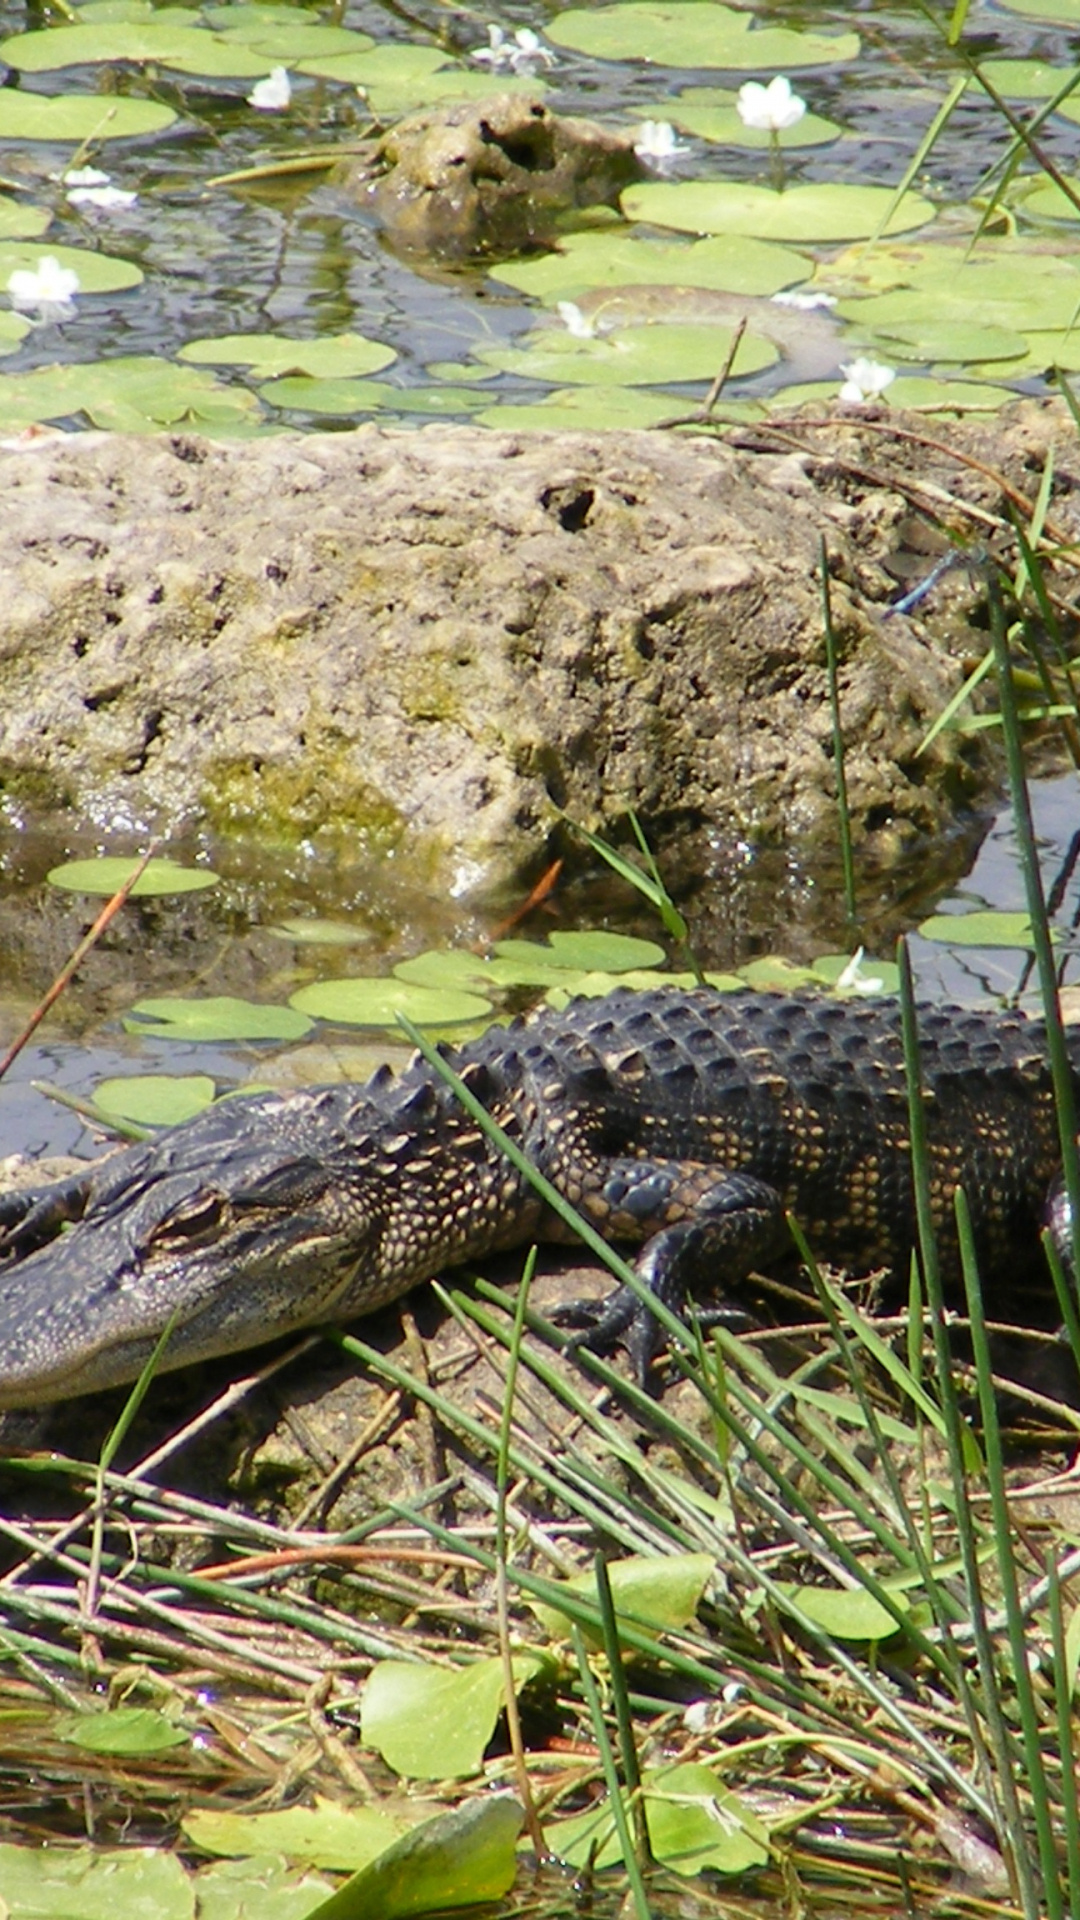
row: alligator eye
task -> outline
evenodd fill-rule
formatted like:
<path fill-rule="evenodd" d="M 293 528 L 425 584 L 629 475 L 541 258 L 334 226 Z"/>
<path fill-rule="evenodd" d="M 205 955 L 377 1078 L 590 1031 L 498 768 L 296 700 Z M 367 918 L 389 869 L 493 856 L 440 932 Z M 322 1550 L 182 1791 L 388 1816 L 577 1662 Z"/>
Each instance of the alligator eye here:
<path fill-rule="evenodd" d="M 219 1194 L 201 1193 L 176 1208 L 155 1226 L 148 1240 L 147 1249 L 161 1250 L 176 1247 L 183 1248 L 220 1231 L 224 1212 L 224 1202 Z"/>

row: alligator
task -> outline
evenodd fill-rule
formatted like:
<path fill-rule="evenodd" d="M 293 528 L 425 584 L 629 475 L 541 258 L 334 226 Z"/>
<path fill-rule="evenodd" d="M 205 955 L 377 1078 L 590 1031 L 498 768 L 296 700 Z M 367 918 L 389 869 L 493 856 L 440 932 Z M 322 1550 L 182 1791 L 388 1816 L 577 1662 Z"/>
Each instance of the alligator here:
<path fill-rule="evenodd" d="M 500 1250 L 573 1235 L 420 1055 L 397 1078 L 384 1067 L 367 1083 L 230 1097 L 148 1142 L 109 1154 L 72 1179 L 0 1198 L 0 1407 L 35 1406 L 134 1380 L 171 1320 L 162 1366 L 175 1367 L 256 1345 L 273 1336 L 367 1314 L 443 1270 Z M 915 1233 L 900 1007 L 895 1001 L 658 987 L 639 992 L 626 988 L 489 1030 L 445 1057 L 474 1096 L 541 1174 L 611 1242 L 638 1248 L 638 1275 L 669 1304 L 699 1293 L 734 1304 L 750 1273 L 766 1271 L 791 1250 L 785 1211 L 796 1214 L 816 1252 L 855 1273 L 885 1268 L 905 1284 Z M 1043 1026 L 1019 1013 L 923 1006 L 918 1013 L 934 1210 L 945 1274 L 958 1273 L 952 1191 L 964 1186 L 983 1273 L 1011 1319 L 1029 1320 L 1029 1285 L 1048 1289 L 1039 1231 L 1059 1161 L 1058 1132 Z M 617 1289 L 581 1338 L 604 1351 L 622 1341 L 643 1376 L 657 1345 L 654 1319 L 631 1289 Z M 1070 1044 L 1080 1088 L 1080 1034 Z"/>

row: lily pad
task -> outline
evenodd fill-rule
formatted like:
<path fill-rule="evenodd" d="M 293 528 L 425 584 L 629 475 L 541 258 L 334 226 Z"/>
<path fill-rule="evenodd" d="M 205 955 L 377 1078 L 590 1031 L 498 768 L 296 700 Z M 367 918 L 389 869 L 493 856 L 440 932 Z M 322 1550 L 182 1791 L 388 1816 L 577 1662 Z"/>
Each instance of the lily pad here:
<path fill-rule="evenodd" d="M 119 1707 L 111 1710 L 82 1714 L 62 1722 L 57 1729 L 58 1737 L 85 1750 L 103 1754 L 131 1756 L 150 1755 L 181 1745 L 189 1744 L 190 1736 L 159 1712 L 149 1708 Z"/>
<path fill-rule="evenodd" d="M 369 944 L 373 936 L 369 927 L 317 916 L 299 916 L 268 927 L 264 930 L 272 936 L 302 944 L 331 945 Z"/>
<path fill-rule="evenodd" d="M 397 357 L 393 349 L 360 334 L 348 333 L 314 340 L 295 340 L 272 334 L 235 334 L 192 341 L 179 350 L 179 359 L 197 364 L 247 365 L 256 379 L 268 380 L 289 374 L 331 378 L 368 374 L 383 369 Z"/>
<path fill-rule="evenodd" d="M 118 95 L 71 95 L 49 96 L 6 88 L 0 91 L 0 140 L 95 143 L 150 134 L 164 130 L 178 119 L 175 110 L 161 103 Z"/>
<path fill-rule="evenodd" d="M 854 32 L 828 36 L 757 25 L 751 14 L 717 3 L 702 5 L 699 0 L 629 0 L 629 4 L 616 4 L 595 9 L 573 9 L 556 15 L 545 30 L 549 41 L 599 59 L 624 61 L 638 59 L 666 67 L 706 68 L 713 67 L 759 72 L 777 69 L 786 71 L 822 66 L 832 67 L 857 57 L 860 40 Z"/>
<path fill-rule="evenodd" d="M 238 425 L 258 414 L 258 401 L 247 389 L 224 387 L 203 370 L 183 367 L 148 356 L 127 356 L 116 359 L 36 368 L 18 378 L 0 377 L 0 422 L 23 424 L 86 413 L 97 426 L 117 431 L 152 432 L 169 425 L 196 424 L 205 430 Z"/>
<path fill-rule="evenodd" d="M 633 186 L 621 196 L 628 217 L 688 232 L 740 234 L 755 238 L 795 242 L 828 242 L 871 237 L 877 230 L 895 196 L 890 188 L 832 182 L 795 185 L 782 192 L 747 182 L 656 182 Z M 907 192 L 890 215 L 885 232 L 892 234 L 922 226 L 935 217 L 935 207 L 922 196 Z"/>
<path fill-rule="evenodd" d="M 182 1823 L 185 1834 L 199 1848 L 208 1853 L 231 1857 L 281 1855 L 288 1859 L 346 1872 L 358 1871 L 414 1826 L 423 1813 L 364 1805 L 346 1807 L 317 1796 L 314 1807 L 298 1806 L 252 1814 L 197 1807 L 185 1815 Z"/>
<path fill-rule="evenodd" d="M 213 1102 L 216 1092 L 215 1080 L 206 1075 L 169 1076 L 148 1074 L 110 1078 L 99 1083 L 94 1091 L 94 1104 L 98 1111 L 109 1117 L 135 1122 L 139 1126 L 163 1127 L 176 1125 L 191 1118 Z"/>
<path fill-rule="evenodd" d="M 500 404 L 490 404 L 474 415 L 478 423 L 495 429 L 576 430 L 602 431 L 620 428 L 647 429 L 679 410 L 679 404 L 671 395 L 659 396 L 636 389 L 616 387 L 580 387 L 558 390 L 532 402 L 508 400 Z"/>
<path fill-rule="evenodd" d="M 170 997 L 151 998 L 137 1002 L 123 1021 L 125 1031 L 152 1037 L 190 1041 L 297 1040 L 310 1031 L 313 1022 L 294 1008 L 253 1003 L 229 996 L 217 996 L 201 999 Z"/>
<path fill-rule="evenodd" d="M 601 969 L 613 974 L 662 965 L 666 958 L 663 948 L 651 940 L 601 930 L 553 931 L 547 946 L 523 940 L 507 939 L 495 943 L 494 952 L 504 960 L 529 959 L 544 955 L 565 967 L 590 970 Z"/>
<path fill-rule="evenodd" d="M 117 1915 L 154 1916 L 154 1920 L 190 1920 L 193 1911 L 191 1886 L 179 1857 L 158 1846 L 102 1849 L 90 1846 L 54 1848 L 0 1843 L 0 1875 L 8 1914 L 15 1917 L 78 1916 L 78 1920 L 116 1920 Z"/>
<path fill-rule="evenodd" d="M 583 337 L 550 329 L 529 336 L 525 347 L 483 347 L 476 356 L 485 364 L 498 370 L 552 383 L 626 387 L 676 384 L 712 380 L 724 362 L 733 340 L 733 328 L 721 326 L 678 324 L 619 328 L 602 335 Z M 779 356 L 773 343 L 746 334 L 739 344 L 732 377 L 748 376 L 774 364 Z"/>
<path fill-rule="evenodd" d="M 506 1702 L 506 1676 L 502 1657 L 496 1655 L 453 1668 L 412 1661 L 387 1660 L 376 1663 L 365 1686 L 362 1705 L 362 1739 L 365 1746 L 374 1748 L 397 1774 L 411 1778 L 447 1780 L 476 1774 Z M 513 1660 L 515 1690 L 519 1690 L 544 1669 L 545 1659 L 538 1654 L 516 1655 Z"/>
<path fill-rule="evenodd" d="M 394 977 L 410 984 L 441 990 L 449 988 L 469 992 L 499 984 L 492 962 L 482 957 L 460 949 L 428 950 L 398 964 L 393 969 Z"/>
<path fill-rule="evenodd" d="M 652 1855 L 670 1869 L 687 1876 L 709 1871 L 740 1875 L 765 1864 L 769 1856 L 769 1832 L 749 1806 L 727 1788 L 719 1773 L 703 1764 L 693 1762 L 644 1771 L 642 1781 Z M 547 1824 L 544 1837 L 550 1850 L 569 1865 L 591 1870 L 615 1866 L 623 1862 L 620 1841 L 607 1802 L 585 1811 Z"/>
<path fill-rule="evenodd" d="M 38 270 L 44 258 L 52 256 L 62 268 L 78 273 L 79 295 L 127 290 L 141 284 L 144 277 L 140 268 L 132 262 L 111 255 L 54 243 L 37 245 L 21 244 L 15 239 L 9 239 L 0 225 L 0 290 L 6 290 L 11 273 L 17 270 Z"/>
<path fill-rule="evenodd" d="M 15 352 L 31 330 L 31 322 L 16 313 L 0 311 L 0 356 Z"/>
<path fill-rule="evenodd" d="M 320 983 L 303 988 L 290 997 L 290 1006 L 299 1012 L 339 1024 L 396 1028 L 401 1013 L 418 1026 L 451 1026 L 488 1018 L 493 1013 L 490 1002 L 472 993 L 451 989 L 439 990 L 412 985 L 399 979 L 355 978 Z"/>
<path fill-rule="evenodd" d="M 104 856 L 97 858 L 66 862 L 50 870 L 46 876 L 49 884 L 64 890 L 111 897 L 122 887 L 133 871 L 136 861 L 132 856 Z M 200 891 L 219 885 L 219 876 L 206 868 L 186 867 L 165 858 L 153 858 L 132 888 L 130 897 L 139 898 Z"/>
<path fill-rule="evenodd" d="M 918 931 L 926 940 L 937 941 L 953 946 L 970 946 L 1030 950 L 1032 945 L 1031 924 L 1026 913 L 987 910 L 960 914 L 940 914 L 932 916 L 919 925 Z"/>
<path fill-rule="evenodd" d="M 37 208 L 0 196 L 0 242 L 34 238 L 45 232 L 51 222 L 51 215 L 47 209 Z M 0 261 L 0 289 L 6 288 L 7 276 Z M 59 255 L 61 248 L 40 248 L 38 257 L 49 251 Z M 34 249 L 19 249 L 20 255 L 25 252 L 28 265 Z M 20 258 L 15 264 L 24 264 Z M 31 264 L 37 264 L 36 257 Z"/>
<path fill-rule="evenodd" d="M 659 1630 L 677 1631 L 693 1620 L 715 1566 L 715 1557 L 707 1553 L 679 1553 L 656 1556 L 635 1555 L 609 1563 L 608 1571 L 617 1620 L 621 1616 L 631 1617 L 635 1623 L 645 1622 Z M 534 1601 L 531 1608 L 552 1638 L 564 1638 L 569 1634 L 570 1616 L 557 1607 Z M 596 1601 L 596 1578 L 593 1569 L 570 1578 L 565 1584 L 566 1594 L 584 1596 Z M 587 1643 L 598 1648 L 603 1644 L 599 1629 L 582 1628 Z"/>
<path fill-rule="evenodd" d="M 877 1641 L 890 1638 L 900 1630 L 894 1617 L 873 1595 L 858 1587 L 850 1589 L 822 1585 L 788 1588 L 792 1599 L 806 1616 L 835 1638 L 848 1641 Z M 898 1603 L 906 1609 L 908 1602 L 898 1595 Z"/>
<path fill-rule="evenodd" d="M 333 1897 L 307 1915 L 307 1920 L 394 1920 L 499 1901 L 513 1885 L 517 1867 L 516 1847 L 523 1823 L 521 1806 L 511 1795 L 476 1797 L 413 1828 L 376 1860 L 351 1879 Z"/>
<path fill-rule="evenodd" d="M 798 252 L 746 236 L 718 235 L 691 243 L 650 239 L 622 232 L 567 235 L 560 240 L 558 252 L 491 267 L 489 277 L 549 304 L 574 300 L 582 293 L 603 286 L 651 285 L 710 288 L 724 292 L 768 296 L 807 277 L 808 260 Z"/>

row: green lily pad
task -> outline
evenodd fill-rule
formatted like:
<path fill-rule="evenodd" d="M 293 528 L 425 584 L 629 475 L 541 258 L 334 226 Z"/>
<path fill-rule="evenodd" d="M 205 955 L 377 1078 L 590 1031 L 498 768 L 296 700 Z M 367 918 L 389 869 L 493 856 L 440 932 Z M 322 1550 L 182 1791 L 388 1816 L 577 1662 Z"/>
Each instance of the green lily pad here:
<path fill-rule="evenodd" d="M 773 137 L 768 130 L 746 126 L 738 111 L 736 93 L 730 90 L 698 87 L 685 89 L 665 105 L 665 111 L 678 129 L 710 142 L 752 150 L 771 150 Z M 780 132 L 778 138 L 783 147 L 798 148 L 830 144 L 843 136 L 843 127 L 807 111 L 795 125 Z"/>
<path fill-rule="evenodd" d="M 1078 21 L 1077 0 L 997 0 L 1002 10 L 1051 22 L 1060 22 L 1075 27 Z"/>
<path fill-rule="evenodd" d="M 599 930 L 553 931 L 547 946 L 520 939 L 507 939 L 496 942 L 493 950 L 501 959 L 529 963 L 540 957 L 575 970 L 603 970 L 615 974 L 663 964 L 666 958 L 663 948 L 651 940 Z"/>
<path fill-rule="evenodd" d="M 620 232 L 566 235 L 560 240 L 559 251 L 524 260 L 503 263 L 488 270 L 491 278 L 551 305 L 602 286 L 651 285 L 710 288 L 724 292 L 768 296 L 807 277 L 807 259 L 795 251 L 746 236 L 719 235 L 691 243 L 652 239 Z"/>
<path fill-rule="evenodd" d="M 458 949 L 428 950 L 398 964 L 393 969 L 394 977 L 410 984 L 439 990 L 450 989 L 469 992 L 500 984 L 491 962 L 483 957 Z"/>
<path fill-rule="evenodd" d="M 357 87 L 372 111 L 386 121 L 418 107 L 449 99 L 481 98 L 495 90 L 544 92 L 543 84 L 526 78 L 500 75 L 497 86 L 490 74 L 466 68 L 444 50 L 393 42 L 373 48 L 371 52 L 300 63 L 297 71 Z"/>
<path fill-rule="evenodd" d="M 175 110 L 161 103 L 117 95 L 105 96 L 68 95 L 52 96 L 6 89 L 0 91 L 0 140 L 96 143 L 160 132 L 177 120 Z"/>
<path fill-rule="evenodd" d="M 835 1638 L 859 1642 L 889 1639 L 900 1630 L 892 1614 L 871 1594 L 860 1588 L 849 1589 L 822 1585 L 790 1588 L 791 1598 L 808 1618 Z M 906 1609 L 908 1602 L 898 1594 L 898 1603 Z"/>
<path fill-rule="evenodd" d="M 871 237 L 877 230 L 895 196 L 890 188 L 840 183 L 800 184 L 781 191 L 746 182 L 654 182 L 630 187 L 621 198 L 627 217 L 698 234 L 716 233 L 743 234 L 753 238 L 795 242 L 828 242 Z M 907 192 L 891 214 L 885 232 L 898 233 L 924 225 L 936 216 L 932 203 L 917 194 Z"/>
<path fill-rule="evenodd" d="M 1048 99 L 1058 92 L 1067 76 L 1065 71 L 1046 62 L 1024 59 L 1000 58 L 980 61 L 980 72 L 1001 95 L 1008 99 Z"/>
<path fill-rule="evenodd" d="M 275 925 L 268 926 L 265 930 L 271 936 L 302 944 L 329 945 L 368 944 L 373 936 L 369 927 L 317 916 L 301 916 L 287 919 Z"/>
<path fill-rule="evenodd" d="M 413 1916 L 496 1902 L 513 1886 L 517 1869 L 516 1846 L 524 1820 L 520 1805 L 511 1795 L 479 1796 L 418 1825 L 344 1885 L 332 1898 L 305 1916 L 305 1920 L 407 1920 Z"/>
<path fill-rule="evenodd" d="M 32 239 L 45 232 L 51 222 L 51 215 L 47 209 L 37 208 L 0 196 L 0 243 L 22 239 Z M 52 251 L 58 258 L 62 250 L 58 247 L 38 249 L 37 257 L 29 258 L 35 253 L 32 248 L 18 250 L 20 257 L 14 261 L 14 265 L 27 264 L 37 265 L 39 257 Z M 0 289 L 5 289 L 10 268 L 5 271 L 4 264 L 0 259 Z M 24 253 L 27 257 L 25 261 L 21 257 Z"/>
<path fill-rule="evenodd" d="M 506 1673 L 501 1656 L 495 1655 L 458 1667 L 436 1666 L 415 1661 L 383 1660 L 374 1665 L 363 1692 L 361 1737 L 365 1746 L 374 1748 L 397 1774 L 416 1779 L 452 1779 L 477 1774 L 506 1702 Z M 517 1692 L 543 1670 L 546 1661 L 538 1654 L 520 1654 L 513 1657 L 514 1684 Z"/>
<path fill-rule="evenodd" d="M 528 337 L 529 344 L 522 347 L 491 346 L 479 350 L 477 357 L 485 364 L 503 371 L 560 385 L 571 384 L 628 387 L 713 380 L 724 362 L 733 338 L 733 328 L 701 324 L 680 324 L 618 328 L 606 334 L 583 338 L 551 327 Z M 779 356 L 774 344 L 747 334 L 739 344 L 732 377 L 747 376 L 775 363 Z"/>
<path fill-rule="evenodd" d="M 163 1127 L 176 1125 L 191 1118 L 213 1102 L 216 1092 L 215 1080 L 206 1075 L 169 1076 L 150 1074 L 116 1077 L 101 1081 L 94 1090 L 94 1104 L 98 1111 L 109 1117 L 135 1122 L 139 1126 Z"/>
<path fill-rule="evenodd" d="M 49 884 L 64 890 L 111 897 L 123 886 L 133 871 L 136 861 L 131 856 L 105 856 L 63 863 L 50 870 L 46 876 Z M 130 897 L 139 898 L 200 891 L 219 885 L 219 876 L 206 868 L 186 867 L 165 858 L 153 858 L 133 886 Z"/>
<path fill-rule="evenodd" d="M 709 1870 L 730 1875 L 743 1874 L 766 1863 L 769 1856 L 769 1832 L 749 1806 L 727 1788 L 719 1773 L 703 1764 L 690 1762 L 643 1772 L 642 1783 L 652 1855 L 669 1869 L 689 1877 Z M 546 1824 L 545 1841 L 552 1854 L 569 1865 L 591 1871 L 621 1865 L 623 1858 L 618 1833 L 606 1801 L 586 1811 Z"/>
<path fill-rule="evenodd" d="M 1016 397 L 1008 387 L 954 379 L 900 376 L 887 389 L 881 398 L 885 405 L 904 409 L 943 413 L 995 412 L 1007 401 Z M 787 411 L 806 404 L 828 404 L 837 401 L 840 380 L 834 383 L 797 383 L 769 396 L 765 404 L 772 410 Z"/>
<path fill-rule="evenodd" d="M 715 1557 L 707 1553 L 680 1553 L 655 1556 L 635 1555 L 609 1563 L 608 1571 L 617 1620 L 621 1615 L 663 1631 L 676 1631 L 688 1625 L 694 1618 L 715 1565 Z M 569 1636 L 571 1615 L 545 1603 L 531 1602 L 532 1610 L 554 1640 Z M 597 1593 L 595 1572 L 591 1569 L 564 1582 L 567 1595 L 587 1597 L 595 1602 Z M 599 1648 L 604 1643 L 599 1629 L 581 1628 L 588 1645 Z"/>
<path fill-rule="evenodd" d="M 52 256 L 62 268 L 75 271 L 79 277 L 79 295 L 127 290 L 143 283 L 143 273 L 133 262 L 109 255 L 60 244 L 21 244 L 4 236 L 0 241 L 0 290 L 6 289 L 11 273 L 17 270 L 38 270 L 43 259 Z"/>
<path fill-rule="evenodd" d="M 397 1808 L 393 1810 L 367 1805 L 345 1806 L 317 1797 L 314 1807 L 298 1806 L 252 1814 L 203 1808 L 192 1809 L 182 1820 L 184 1833 L 203 1852 L 232 1857 L 281 1855 L 288 1859 L 346 1872 L 358 1871 L 414 1826 L 422 1813 Z"/>
<path fill-rule="evenodd" d="M 886 362 L 905 359 L 927 362 L 972 364 L 976 362 L 1020 361 L 1029 349 L 1024 336 L 1006 328 L 927 317 L 923 318 L 899 319 L 892 325 L 881 324 L 869 331 L 866 338 L 859 341 L 859 352 L 871 347 Z"/>
<path fill-rule="evenodd" d="M 1080 179 L 1068 175 L 1067 180 L 1075 200 L 1054 182 L 1045 180 L 1031 191 L 1024 191 L 1022 197 L 1023 212 L 1032 219 L 1050 219 L 1074 222 L 1080 219 L 1080 214 L 1076 202 L 1080 197 Z"/>
<path fill-rule="evenodd" d="M 783 28 L 759 28 L 749 13 L 716 3 L 701 5 L 698 0 L 629 0 L 629 4 L 616 4 L 596 9 L 574 9 L 556 15 L 545 30 L 549 41 L 599 59 L 648 61 L 665 67 L 724 68 L 758 72 L 832 66 L 855 59 L 860 41 L 854 32 L 827 37 Z"/>
<path fill-rule="evenodd" d="M 357 978 L 318 983 L 301 989 L 290 998 L 290 1006 L 305 1014 L 339 1024 L 397 1028 L 399 1012 L 418 1026 L 449 1027 L 487 1018 L 493 1013 L 490 1002 L 470 992 L 426 988 L 409 984 L 399 979 Z"/>
<path fill-rule="evenodd" d="M 129 1756 L 149 1755 L 189 1743 L 189 1735 L 159 1712 L 149 1708 L 119 1707 L 110 1710 L 79 1715 L 62 1722 L 57 1729 L 58 1737 L 86 1750 L 98 1753 Z"/>
<path fill-rule="evenodd" d="M 584 430 L 643 429 L 652 427 L 680 410 L 680 403 L 670 395 L 659 396 L 636 389 L 616 387 L 580 387 L 554 391 L 533 402 L 513 400 L 488 405 L 473 416 L 479 424 L 499 430 Z"/>
<path fill-rule="evenodd" d="M 7 1911 L 16 1920 L 45 1920 L 45 1916 L 57 1916 L 59 1920 L 117 1920 L 117 1915 L 153 1916 L 153 1920 L 192 1920 L 192 1890 L 180 1857 L 160 1847 L 101 1849 L 90 1846 L 54 1848 L 0 1843 L 0 1874 Z"/>
<path fill-rule="evenodd" d="M 36 368 L 18 378 L 0 377 L 0 423 L 24 424 L 84 413 L 99 427 L 116 431 L 151 432 L 170 425 L 191 424 L 209 430 L 220 425 L 238 425 L 259 415 L 258 401 L 247 389 L 224 387 L 203 370 L 178 366 L 149 356 L 127 356 L 90 363 L 80 362 Z"/>
<path fill-rule="evenodd" d="M 336 377 L 359 375 L 380 371 L 397 357 L 393 349 L 360 334 L 348 333 L 316 340 L 294 340 L 271 334 L 241 334 L 194 340 L 179 350 L 179 359 L 197 364 L 221 364 L 248 366 L 256 379 L 268 380 L 285 375 Z"/>
<path fill-rule="evenodd" d="M 425 414 L 436 417 L 474 412 L 484 404 L 484 396 L 470 388 L 430 386 L 402 387 L 373 380 L 324 380 L 287 378 L 267 383 L 259 389 L 260 398 L 270 405 L 301 412 L 347 417 L 362 413 L 385 411 L 407 414 Z"/>
<path fill-rule="evenodd" d="M 1030 950 L 1032 941 L 1030 921 L 1026 913 L 986 910 L 968 913 L 933 915 L 919 925 L 918 931 L 924 938 L 954 946 L 970 946 Z"/>
<path fill-rule="evenodd" d="M 0 356 L 15 352 L 31 330 L 31 322 L 18 314 L 0 310 Z"/>
<path fill-rule="evenodd" d="M 229 996 L 216 996 L 198 1000 L 173 997 L 150 998 L 136 1003 L 123 1021 L 124 1031 L 160 1038 L 200 1041 L 296 1040 L 311 1030 L 313 1022 L 294 1008 L 253 1003 Z"/>

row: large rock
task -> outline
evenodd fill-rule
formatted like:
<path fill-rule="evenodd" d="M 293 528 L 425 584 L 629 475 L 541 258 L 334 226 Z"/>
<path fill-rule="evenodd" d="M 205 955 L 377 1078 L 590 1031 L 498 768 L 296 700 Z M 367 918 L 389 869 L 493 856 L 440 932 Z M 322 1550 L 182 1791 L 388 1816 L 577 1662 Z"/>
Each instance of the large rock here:
<path fill-rule="evenodd" d="M 0 782 L 14 800 L 70 804 L 91 818 L 172 828 L 195 821 L 299 839 L 326 827 L 383 840 L 458 883 L 509 877 L 539 857 L 561 814 L 606 832 L 633 806 L 660 839 L 676 825 L 782 841 L 835 832 L 836 788 L 817 572 L 823 530 L 840 576 L 866 577 L 867 523 L 786 459 L 654 434 L 501 434 L 442 426 L 405 434 L 367 426 L 350 435 L 272 438 L 230 446 L 184 437 L 144 440 L 86 433 L 0 450 L 6 596 L 0 634 Z M 971 779 L 954 735 L 915 758 L 923 732 L 958 684 L 959 669 L 903 619 L 888 620 L 837 578 L 832 587 L 850 801 L 857 838 L 892 842 L 935 831 Z"/>

